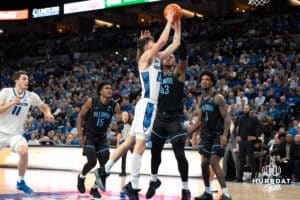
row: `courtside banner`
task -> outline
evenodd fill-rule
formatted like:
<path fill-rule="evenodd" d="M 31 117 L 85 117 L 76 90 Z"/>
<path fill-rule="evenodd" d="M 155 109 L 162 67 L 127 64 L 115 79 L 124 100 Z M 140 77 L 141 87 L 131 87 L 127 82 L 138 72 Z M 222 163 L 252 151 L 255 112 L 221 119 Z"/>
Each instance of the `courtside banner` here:
<path fill-rule="evenodd" d="M 66 170 L 72 170 L 78 171 L 82 170 L 82 166 L 86 163 L 86 157 L 82 155 L 82 148 L 78 147 L 54 146 L 56 147 L 38 146 L 29 146 L 28 159 L 28 167 L 34 169 L 43 169 Z M 173 152 L 172 148 L 167 148 L 162 151 L 162 162 L 160 166 L 160 175 L 179 176 L 176 159 Z M 201 162 L 200 157 L 198 151 L 194 150 L 187 150 L 185 151 L 188 162 L 190 163 L 189 168 L 189 177 L 201 177 L 201 168 L 200 170 Z M 11 167 L 16 168 L 18 163 L 19 158 L 18 154 L 11 152 L 10 148 L 6 147 L 0 151 L 0 167 Z M 146 149 L 143 156 L 143 160 L 141 166 L 141 174 L 149 174 L 151 170 L 151 151 L 150 149 Z M 112 172 L 117 173 L 121 173 L 121 158 L 116 163 L 114 167 L 112 168 Z M 131 162 L 130 162 L 132 154 L 128 152 L 127 157 L 126 168 L 131 170 Z M 116 149 L 111 147 L 110 151 L 111 153 Z M 99 167 L 98 164 L 95 168 Z"/>
<path fill-rule="evenodd" d="M 23 9 L 25 10 L 12 10 L 0 11 L 0 20 L 24 20 L 28 19 L 28 9 Z"/>
<path fill-rule="evenodd" d="M 106 8 L 115 7 L 125 6 L 130 5 L 139 4 L 153 2 L 157 2 L 162 0 L 106 0 L 105 2 L 105 6 Z"/>
<path fill-rule="evenodd" d="M 64 4 L 64 14 L 69 14 L 83 12 L 97 10 L 106 8 L 105 7 L 105 1 L 97 0 L 87 0 L 89 1 L 84 1 L 69 3 Z"/>
<path fill-rule="evenodd" d="M 42 17 L 55 16 L 60 14 L 60 7 L 58 6 L 53 6 L 53 7 L 37 8 L 33 8 L 31 12 L 32 19 L 33 18 L 38 18 Z"/>

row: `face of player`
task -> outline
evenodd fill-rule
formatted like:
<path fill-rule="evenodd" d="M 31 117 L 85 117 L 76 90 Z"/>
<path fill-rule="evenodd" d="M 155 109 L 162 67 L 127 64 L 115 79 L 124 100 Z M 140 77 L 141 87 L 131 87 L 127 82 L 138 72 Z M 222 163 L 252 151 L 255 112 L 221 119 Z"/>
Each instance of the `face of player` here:
<path fill-rule="evenodd" d="M 21 89 L 23 90 L 27 90 L 28 88 L 29 83 L 29 79 L 27 75 L 23 74 L 21 75 L 20 75 L 19 79 L 16 80 L 16 87 Z"/>
<path fill-rule="evenodd" d="M 112 86 L 110 85 L 104 85 L 101 90 L 100 93 L 101 96 L 108 98 L 112 96 Z"/>
<path fill-rule="evenodd" d="M 201 83 L 200 83 L 202 88 L 204 89 L 208 89 L 212 87 L 213 87 L 213 83 L 210 77 L 211 76 L 205 75 L 204 74 L 201 78 Z"/>
<path fill-rule="evenodd" d="M 175 57 L 172 53 L 170 56 L 163 60 L 162 65 L 167 67 L 171 67 L 176 65 L 176 62 Z"/>

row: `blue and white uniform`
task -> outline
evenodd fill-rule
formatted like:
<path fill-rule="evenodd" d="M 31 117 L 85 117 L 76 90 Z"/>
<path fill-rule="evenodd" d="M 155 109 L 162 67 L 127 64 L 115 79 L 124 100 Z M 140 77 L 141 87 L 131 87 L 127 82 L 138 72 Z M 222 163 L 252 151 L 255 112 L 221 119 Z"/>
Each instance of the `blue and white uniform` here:
<path fill-rule="evenodd" d="M 161 61 L 155 57 L 152 63 L 148 69 L 140 72 L 140 79 L 142 87 L 142 95 L 135 108 L 135 115 L 132 124 L 130 132 L 131 135 L 142 138 L 147 140 L 150 137 L 154 121 L 156 114 L 158 99 L 160 89 L 161 81 Z"/>
<path fill-rule="evenodd" d="M 27 145 L 26 141 L 22 135 L 24 132 L 24 125 L 26 118 L 27 120 L 27 115 L 31 106 L 39 106 L 43 103 L 40 98 L 37 94 L 33 92 L 25 91 L 21 95 L 17 95 L 15 88 L 5 88 L 0 91 L 0 105 L 3 105 L 13 100 L 16 96 L 20 96 L 20 102 L 17 104 L 0 113 L 0 150 L 7 145 L 11 147 L 14 152 L 20 144 Z"/>

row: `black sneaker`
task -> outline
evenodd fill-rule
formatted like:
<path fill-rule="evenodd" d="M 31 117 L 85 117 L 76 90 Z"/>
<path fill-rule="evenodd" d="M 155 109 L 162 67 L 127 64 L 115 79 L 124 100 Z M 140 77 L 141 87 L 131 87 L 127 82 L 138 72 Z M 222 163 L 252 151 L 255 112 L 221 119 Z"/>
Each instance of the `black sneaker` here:
<path fill-rule="evenodd" d="M 227 197 L 226 195 L 222 194 L 221 199 L 222 200 L 232 200 L 231 196 Z"/>
<path fill-rule="evenodd" d="M 92 197 L 92 199 L 97 200 L 101 199 L 101 195 L 98 190 L 97 188 L 91 188 L 90 192 L 89 193 Z"/>
<path fill-rule="evenodd" d="M 138 192 L 142 190 L 140 189 L 133 189 L 130 181 L 129 183 L 124 186 L 123 188 L 123 192 L 128 196 L 129 200 L 139 200 L 139 197 Z"/>
<path fill-rule="evenodd" d="M 104 167 L 100 167 L 102 168 L 99 168 L 94 171 L 96 178 L 96 182 L 100 189 L 104 192 L 106 191 L 106 179 L 109 175 L 109 174 L 105 172 L 105 168 Z"/>
<path fill-rule="evenodd" d="M 213 200 L 213 198 L 212 194 L 205 192 L 200 196 L 198 197 L 193 198 L 196 200 Z"/>
<path fill-rule="evenodd" d="M 157 188 L 160 187 L 161 183 L 161 182 L 158 178 L 157 181 L 153 182 L 155 181 L 150 181 L 149 187 L 146 194 L 146 198 L 148 199 L 153 197 Z"/>
<path fill-rule="evenodd" d="M 191 195 L 190 190 L 188 190 L 182 189 L 182 195 L 181 200 L 190 200 L 191 199 Z"/>
<path fill-rule="evenodd" d="M 85 178 L 81 178 L 79 174 L 78 177 L 77 188 L 80 193 L 85 193 Z"/>

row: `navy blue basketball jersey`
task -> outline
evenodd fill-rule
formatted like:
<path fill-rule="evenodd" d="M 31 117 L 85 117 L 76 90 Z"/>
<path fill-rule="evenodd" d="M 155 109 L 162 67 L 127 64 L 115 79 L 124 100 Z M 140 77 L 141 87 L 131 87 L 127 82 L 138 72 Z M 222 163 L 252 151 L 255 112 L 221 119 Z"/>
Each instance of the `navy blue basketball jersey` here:
<path fill-rule="evenodd" d="M 180 82 L 176 76 L 173 72 L 171 72 L 166 75 L 162 75 L 162 79 L 159 97 L 158 106 L 158 112 L 160 113 L 173 114 L 178 114 L 176 113 L 182 114 L 183 112 L 183 93 L 184 83 Z"/>
<path fill-rule="evenodd" d="M 101 136 L 106 137 L 106 133 L 107 129 L 111 122 L 111 120 L 113 116 L 116 103 L 112 100 L 110 100 L 108 104 L 104 105 L 100 102 L 100 98 L 99 97 L 96 97 L 92 98 L 92 107 L 87 114 L 84 126 L 84 134 L 88 136 Z"/>
<path fill-rule="evenodd" d="M 217 93 L 215 91 L 210 97 L 205 100 L 202 94 L 201 99 L 201 106 L 200 104 L 202 111 L 202 122 L 203 120 L 202 128 L 201 130 L 205 132 L 216 132 L 220 133 L 223 131 L 224 127 L 224 120 L 219 109 L 219 106 L 215 103 L 214 99 Z"/>

